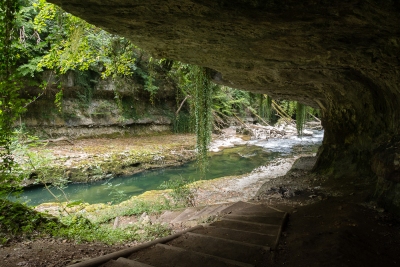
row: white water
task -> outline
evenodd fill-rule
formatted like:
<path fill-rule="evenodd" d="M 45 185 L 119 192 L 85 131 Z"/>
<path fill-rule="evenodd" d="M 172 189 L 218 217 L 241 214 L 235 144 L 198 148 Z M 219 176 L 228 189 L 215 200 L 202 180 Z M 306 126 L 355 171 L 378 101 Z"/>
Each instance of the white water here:
<path fill-rule="evenodd" d="M 253 145 L 262 147 L 272 152 L 280 152 L 286 154 L 293 153 L 293 147 L 298 146 L 308 146 L 312 145 L 321 144 L 323 137 L 323 131 L 313 131 L 313 136 L 305 136 L 301 137 L 295 136 L 291 136 L 287 138 L 283 138 L 263 140 L 251 140 L 246 143 L 249 145 Z"/>

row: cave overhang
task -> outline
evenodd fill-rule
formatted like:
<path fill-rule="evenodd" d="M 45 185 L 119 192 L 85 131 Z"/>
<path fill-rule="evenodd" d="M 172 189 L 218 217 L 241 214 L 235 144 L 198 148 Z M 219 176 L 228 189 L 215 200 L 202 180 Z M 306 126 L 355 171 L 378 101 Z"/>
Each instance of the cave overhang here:
<path fill-rule="evenodd" d="M 158 58 L 166 58 L 203 66 L 214 70 L 213 81 L 232 87 L 269 95 L 276 99 L 286 99 L 295 100 L 322 110 L 325 136 L 316 167 L 336 174 L 339 166 L 347 171 L 362 171 L 378 177 L 390 191 L 399 184 L 397 157 L 400 153 L 397 147 L 400 122 L 400 71 L 400 3 L 396 1 L 356 0 L 343 1 L 307 0 L 267 1 L 247 0 L 150 0 L 144 1 L 121 0 L 107 1 L 49 0 L 67 11 L 109 31 L 127 37 L 138 46 Z"/>

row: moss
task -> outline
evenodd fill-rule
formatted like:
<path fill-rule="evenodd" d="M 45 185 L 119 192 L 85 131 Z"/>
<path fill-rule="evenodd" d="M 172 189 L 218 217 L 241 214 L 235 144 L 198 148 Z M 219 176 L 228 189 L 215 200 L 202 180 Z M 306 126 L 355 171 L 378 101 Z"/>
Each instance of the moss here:
<path fill-rule="evenodd" d="M 38 212 L 22 204 L 8 201 L 9 200 L 0 199 L 0 243 L 6 243 L 9 239 L 14 238 L 17 236 L 29 237 L 40 232 L 50 232 L 52 228 L 62 225 L 56 218 L 49 215 Z"/>
<path fill-rule="evenodd" d="M 86 211 L 89 212 L 93 212 L 95 211 L 102 210 L 106 209 L 110 207 L 109 205 L 104 204 L 100 203 L 102 204 L 97 204 L 87 205 L 85 208 Z"/>

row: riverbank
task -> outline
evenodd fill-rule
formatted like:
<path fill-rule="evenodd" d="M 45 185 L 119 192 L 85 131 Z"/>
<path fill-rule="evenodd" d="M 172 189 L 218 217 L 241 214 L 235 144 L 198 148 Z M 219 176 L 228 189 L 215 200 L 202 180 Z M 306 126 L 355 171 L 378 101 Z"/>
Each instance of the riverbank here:
<path fill-rule="evenodd" d="M 26 240 L 22 242 L 14 243 L 6 247 L 0 247 L 0 257 L 4 259 L 5 266 L 65 266 L 65 263 L 101 255 L 138 244 L 138 241 L 127 242 L 122 245 L 107 245 L 96 243 L 92 243 L 78 244 L 72 240 L 51 238 L 36 238 L 33 240 Z M 196 190 L 196 203 L 198 206 L 217 203 L 244 200 L 249 200 L 257 191 L 260 185 L 283 174 L 289 170 L 296 158 L 292 157 L 291 158 L 279 159 L 275 160 L 267 166 L 265 166 L 255 169 L 252 173 L 234 177 L 224 177 L 219 179 L 204 181 L 198 181 L 193 186 Z M 80 205 L 68 208 L 69 212 L 73 213 L 75 208 L 76 214 L 85 214 L 85 217 L 100 219 L 105 221 L 105 223 L 113 223 L 116 215 L 125 208 L 131 208 L 133 201 L 138 199 L 147 201 L 154 200 L 160 197 L 167 197 L 169 192 L 160 190 L 146 192 L 146 193 L 129 201 L 123 202 L 117 205 L 100 204 L 90 205 Z M 36 210 L 55 215 L 60 215 L 60 207 L 55 203 L 53 204 L 44 204 L 37 207 Z M 141 215 L 134 216 L 119 216 L 119 227 L 126 227 L 127 224 L 138 221 Z M 105 220 L 103 219 L 110 214 L 112 216 Z M 179 226 L 173 230 L 180 230 Z M 53 255 L 52 251 L 58 251 Z"/>
<path fill-rule="evenodd" d="M 62 141 L 55 143 L 51 143 L 29 149 L 34 153 L 38 163 L 37 170 L 33 170 L 29 178 L 24 179 L 22 185 L 25 187 L 36 184 L 51 183 L 57 180 L 61 180 L 65 182 L 91 182 L 117 176 L 137 173 L 149 169 L 180 165 L 184 163 L 195 159 L 195 144 L 196 142 L 194 134 L 165 134 L 161 135 L 127 137 L 119 138 L 109 138 L 81 139 L 70 142 Z M 39 165 L 43 162 L 47 164 Z"/>
<path fill-rule="evenodd" d="M 163 181 L 181 179 L 197 181 L 194 187 L 196 192 L 207 191 L 215 182 L 209 179 L 225 180 L 231 185 L 238 184 L 234 190 L 218 190 L 215 195 L 226 201 L 247 198 L 244 194 L 248 195 L 256 193 L 247 189 L 245 185 L 253 183 L 252 188 L 260 186 L 267 179 L 283 175 L 294 161 L 290 158 L 294 155 L 299 156 L 305 153 L 315 153 L 318 145 L 322 141 L 323 132 L 316 131 L 301 139 L 295 135 L 295 129 L 289 124 L 276 131 L 271 131 L 274 136 L 277 131 L 287 134 L 278 138 L 266 139 L 237 133 L 238 127 L 231 127 L 224 129 L 220 135 L 213 135 L 213 139 L 210 145 L 211 156 L 206 181 L 199 181 L 196 164 L 192 162 L 176 168 L 168 168 L 169 166 L 180 165 L 194 158 L 195 150 L 189 148 L 194 145 L 194 135 L 163 135 L 159 136 L 116 139 L 79 140 L 75 145 L 59 144 L 46 151 L 55 159 L 51 164 L 59 164 L 61 168 L 88 169 L 92 171 L 96 168 L 101 170 L 106 164 L 125 172 L 115 175 L 109 171 L 96 179 L 108 178 L 104 181 L 72 184 L 61 190 L 41 192 L 41 188 L 28 189 L 21 197 L 21 201 L 25 201 L 34 206 L 39 205 L 39 211 L 59 210 L 60 202 L 81 200 L 82 204 L 79 208 L 91 211 L 128 200 L 163 194 L 159 187 Z M 124 160 L 116 160 L 118 155 L 127 157 L 133 150 L 137 154 L 143 155 L 142 160 L 151 155 L 150 161 L 143 163 L 137 164 L 131 168 L 124 167 Z M 151 168 L 161 169 L 144 172 L 134 175 L 132 168 L 138 172 Z M 210 201 L 202 201 L 201 197 L 195 202 L 206 206 Z M 97 178 L 86 174 L 89 180 Z M 87 162 L 94 168 L 85 167 Z M 226 185 L 217 185 L 221 188 L 226 188 Z M 38 154 L 44 151 L 37 149 Z M 90 205 L 101 202 L 101 205 Z M 199 185 L 207 187 L 203 190 Z M 216 198 L 209 196 L 204 199 Z M 228 191 L 230 196 L 223 193 Z"/>
<path fill-rule="evenodd" d="M 132 170 L 126 175 L 121 176 L 109 174 L 105 175 L 106 181 L 70 184 L 67 188 L 55 192 L 62 194 L 58 200 L 50 191 L 41 192 L 41 188 L 28 189 L 21 197 L 22 201 L 27 201 L 34 206 L 47 202 L 74 200 L 78 200 L 92 204 L 97 203 L 114 204 L 142 194 L 147 191 L 157 190 L 164 181 L 180 179 L 197 181 L 196 184 L 207 184 L 207 182 L 199 182 L 200 175 L 197 170 L 196 163 L 192 162 L 176 168 L 168 168 L 169 166 L 182 164 L 193 156 L 194 150 L 185 150 L 184 146 L 179 147 L 181 152 L 171 151 L 171 142 L 163 146 L 162 144 L 156 146 L 158 141 L 148 137 L 140 138 L 134 141 L 140 145 L 129 143 L 132 147 L 143 149 L 146 145 L 145 140 L 150 144 L 152 151 L 147 154 L 157 154 L 157 157 L 162 158 L 157 166 L 147 164 L 147 167 L 159 168 L 163 169 L 143 172 L 135 175 L 130 175 Z M 225 128 L 221 135 L 214 135 L 210 148 L 210 160 L 206 180 L 224 177 L 234 183 L 237 177 L 243 176 L 242 174 L 253 172 L 251 180 L 257 179 L 261 175 L 273 178 L 284 174 L 276 171 L 271 166 L 285 163 L 289 155 L 299 155 L 306 152 L 315 152 L 322 139 L 322 132 L 315 132 L 311 135 L 303 138 L 299 138 L 286 129 L 289 134 L 279 138 L 259 139 L 249 136 L 237 134 L 236 127 Z M 130 149 L 125 146 L 121 146 L 121 143 L 126 143 L 126 139 L 118 140 L 111 140 L 107 145 L 89 140 L 85 141 L 84 151 L 88 151 L 88 144 L 93 144 L 91 150 L 99 152 L 93 165 L 99 166 L 105 163 L 104 160 L 110 158 L 105 156 L 104 151 L 109 154 L 114 153 L 120 153 L 121 149 Z M 64 147 L 60 146 L 55 148 L 52 152 L 54 157 L 61 158 L 59 151 L 63 151 Z M 177 138 L 189 140 L 188 144 L 194 140 L 185 135 L 176 135 Z M 93 159 L 93 155 L 85 153 L 86 160 Z M 179 159 L 170 157 L 166 154 L 179 155 Z M 73 158 L 83 158 L 79 151 Z M 116 169 L 121 164 L 120 160 L 114 163 Z M 261 170 L 267 166 L 269 175 Z M 175 136 L 163 135 L 164 140 Z M 63 166 L 68 166 L 72 162 L 66 162 Z M 140 170 L 140 166 L 136 166 L 136 171 Z M 159 155 L 162 150 L 165 156 Z M 258 176 L 254 172 L 262 172 Z M 276 162 L 277 157 L 281 158 Z M 272 160 L 272 165 L 268 164 Z M 146 165 L 141 163 L 142 167 Z M 285 172 L 288 170 L 286 166 Z"/>
<path fill-rule="evenodd" d="M 316 161 L 315 153 L 298 146 L 296 156 L 277 159 L 265 166 L 259 167 L 248 174 L 205 181 L 199 181 L 194 183 L 197 206 L 224 202 L 247 201 L 261 202 L 288 212 L 289 218 L 286 229 L 284 229 L 275 259 L 270 266 L 376 266 L 380 265 L 397 266 L 400 261 L 400 226 L 398 218 L 387 212 L 372 200 L 375 184 L 363 178 L 343 177 L 334 179 L 328 176 L 309 172 Z M 65 264 L 105 254 L 138 244 L 137 241 L 112 246 L 96 243 L 78 244 L 67 239 L 40 238 L 11 244 L 0 248 L 0 256 L 6 266 L 65 266 Z M 119 227 L 140 220 L 143 214 L 132 216 L 117 215 L 126 207 L 132 207 L 133 202 L 127 201 L 117 205 L 101 204 L 71 207 L 71 213 L 75 207 L 86 216 L 93 217 L 102 214 L 104 221 L 112 226 L 118 216 Z M 232 131 L 212 146 L 216 148 L 249 142 L 240 138 L 236 139 Z M 168 191 L 153 190 L 133 199 L 150 200 L 168 196 Z M 59 208 L 52 204 L 39 206 L 35 209 L 51 213 L 59 214 Z"/>
<path fill-rule="evenodd" d="M 285 174 L 291 167 L 293 163 L 299 156 L 294 157 L 278 158 L 266 165 L 258 167 L 251 172 L 242 175 L 228 176 L 210 180 L 198 180 L 188 186 L 193 193 L 195 205 L 200 206 L 245 200 L 250 200 L 257 192 L 262 185 L 267 182 Z M 68 203 L 61 203 L 53 202 L 41 204 L 35 207 L 35 210 L 51 214 L 55 216 L 60 216 L 60 211 L 64 207 L 66 212 L 73 213 L 79 212 L 96 221 L 98 217 L 110 216 L 109 221 L 124 213 L 124 211 L 135 205 L 136 201 L 159 202 L 165 199 L 170 199 L 170 194 L 171 190 L 166 190 L 151 190 L 137 196 L 134 196 L 127 200 L 117 204 L 107 203 L 92 204 L 84 203 L 76 206 L 66 207 Z M 126 221 L 137 221 L 134 215 Z"/>
<path fill-rule="evenodd" d="M 27 174 L 21 184 L 24 187 L 47 184 L 86 183 L 107 179 L 112 177 L 130 175 L 146 170 L 176 166 L 196 159 L 196 138 L 194 134 L 179 134 L 166 133 L 155 135 L 109 138 L 80 139 L 74 140 L 60 139 L 56 142 L 49 142 L 28 148 L 26 154 L 16 158 L 21 162 L 22 169 Z M 222 130 L 220 134 L 213 134 L 209 152 L 217 152 L 224 148 L 247 144 L 251 140 L 262 140 L 266 141 L 270 138 L 277 140 L 290 138 L 297 135 L 294 125 L 282 123 L 278 127 L 254 125 L 244 126 L 233 126 Z M 307 135 L 312 135 L 312 131 L 306 130 Z M 241 134 L 245 130 L 246 134 Z"/>
<path fill-rule="evenodd" d="M 289 212 L 289 218 L 287 226 L 283 231 L 275 259 L 270 266 L 397 266 L 400 261 L 400 227 L 398 219 L 378 206 L 375 202 L 371 201 L 371 194 L 375 184 L 366 182 L 365 179 L 349 179 L 345 177 L 338 179 L 332 179 L 326 176 L 309 172 L 316 158 L 312 156 L 306 156 L 297 161 L 292 157 L 285 162 L 275 163 L 278 168 L 277 172 L 284 172 L 288 165 L 290 169 L 285 175 L 264 180 L 262 186 L 258 187 L 252 182 L 257 172 L 232 179 L 224 178 L 208 181 L 208 187 L 201 187 L 199 198 L 200 203 L 217 203 L 225 199 L 262 202 Z M 76 260 L 86 259 L 113 252 L 136 244 L 128 243 L 112 246 L 96 243 L 89 243 L 79 244 L 68 240 L 49 238 L 40 238 L 33 240 L 28 240 L 0 248 L 0 259 L 3 259 L 4 266 L 63 266 Z M 235 190 L 241 186 L 249 188 L 248 194 L 243 190 Z M 243 191 L 243 199 L 238 195 Z M 256 192 L 253 196 L 249 192 Z"/>

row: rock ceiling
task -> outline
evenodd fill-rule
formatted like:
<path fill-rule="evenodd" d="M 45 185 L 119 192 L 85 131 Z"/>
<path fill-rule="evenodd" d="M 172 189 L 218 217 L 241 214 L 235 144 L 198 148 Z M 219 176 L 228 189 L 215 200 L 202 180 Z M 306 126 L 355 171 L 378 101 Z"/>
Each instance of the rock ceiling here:
<path fill-rule="evenodd" d="M 396 142 L 400 127 L 400 1 L 354 0 L 161 0 L 112 0 L 108 1 L 92 0 L 49 0 L 67 11 L 109 31 L 129 38 L 138 46 L 159 58 L 166 58 L 204 66 L 214 70 L 214 81 L 233 87 L 270 95 L 275 98 L 296 100 L 322 109 L 325 132 L 324 142 L 319 154 L 318 165 L 328 169 L 334 165 L 337 171 L 344 166 L 346 171 L 370 169 L 371 159 L 380 158 L 373 155 L 384 154 L 387 160 L 378 160 L 374 166 L 389 166 L 392 171 L 390 178 L 397 167 L 393 167 L 393 157 L 400 151 L 382 152 Z M 380 171 L 378 167 L 372 171 L 379 176 Z M 387 186 L 394 190 L 397 184 Z M 400 195 L 397 201 L 400 208 Z"/>

